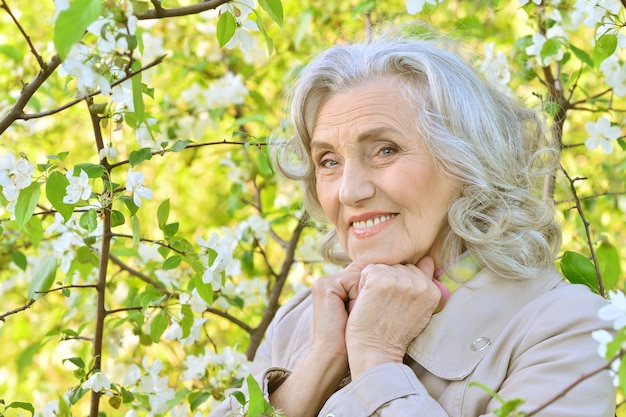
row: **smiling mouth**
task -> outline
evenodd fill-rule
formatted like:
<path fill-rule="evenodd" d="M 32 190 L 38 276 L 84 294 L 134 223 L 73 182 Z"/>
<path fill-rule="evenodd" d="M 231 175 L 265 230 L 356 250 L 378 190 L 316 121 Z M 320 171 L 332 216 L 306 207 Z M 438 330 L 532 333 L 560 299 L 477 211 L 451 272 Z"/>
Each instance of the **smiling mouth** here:
<path fill-rule="evenodd" d="M 386 222 L 390 220 L 396 216 L 395 214 L 386 215 L 378 216 L 374 218 L 363 221 L 357 221 L 353 222 L 351 226 L 355 229 L 368 229 Z"/>

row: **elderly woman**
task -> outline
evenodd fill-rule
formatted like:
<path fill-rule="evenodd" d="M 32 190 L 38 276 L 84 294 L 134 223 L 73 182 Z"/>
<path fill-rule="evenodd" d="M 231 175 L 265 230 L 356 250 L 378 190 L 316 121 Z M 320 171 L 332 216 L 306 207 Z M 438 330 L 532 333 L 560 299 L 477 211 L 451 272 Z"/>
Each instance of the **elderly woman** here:
<path fill-rule="evenodd" d="M 311 290 L 297 296 L 279 311 L 254 362 L 255 371 L 272 405 L 289 417 L 415 416 L 421 417 L 494 415 L 503 400 L 523 399 L 520 410 L 531 411 L 547 405 L 538 415 L 554 417 L 614 416 L 615 393 L 608 371 L 582 380 L 563 396 L 566 387 L 607 363 L 598 354 L 591 332 L 609 325 L 596 318 L 605 301 L 582 286 L 565 283 L 553 264 L 561 240 L 552 205 L 540 198 L 541 179 L 555 167 L 554 153 L 540 144 L 546 140 L 538 115 L 493 88 L 457 56 L 427 41 L 382 39 L 373 43 L 335 46 L 320 55 L 302 71 L 294 91 L 291 116 L 296 134 L 278 157 L 278 166 L 287 177 L 304 182 L 306 207 L 316 217 L 332 223 L 333 229 L 322 245 L 325 257 L 346 267 L 338 274 L 318 279 Z M 229 398 L 211 415 L 228 416 L 239 408 L 238 402 Z"/>

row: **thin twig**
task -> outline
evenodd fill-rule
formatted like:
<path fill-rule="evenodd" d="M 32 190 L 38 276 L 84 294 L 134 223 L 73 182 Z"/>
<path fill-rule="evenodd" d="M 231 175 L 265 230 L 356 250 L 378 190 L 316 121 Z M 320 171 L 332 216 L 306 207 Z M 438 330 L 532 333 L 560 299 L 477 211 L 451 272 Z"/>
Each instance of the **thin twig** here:
<path fill-rule="evenodd" d="M 249 334 L 253 334 L 254 330 L 251 326 L 231 315 L 223 311 L 209 307 L 205 310 L 210 313 L 226 319 L 239 327 L 245 331 Z"/>
<path fill-rule="evenodd" d="M 21 93 L 17 100 L 5 117 L 0 120 L 0 135 L 16 120 L 20 118 L 23 114 L 23 110 L 28 103 L 30 99 L 39 88 L 49 77 L 60 64 L 61 60 L 58 54 L 55 54 L 45 66 L 31 82 L 24 85 Z"/>
<path fill-rule="evenodd" d="M 572 179 L 562 165 L 560 167 L 561 171 L 562 171 L 570 184 L 570 189 L 574 198 L 576 208 L 585 229 L 587 244 L 590 250 L 593 263 L 595 269 L 598 288 L 600 295 L 605 296 L 605 291 L 594 246 L 590 230 L 590 224 L 587 220 L 581 205 L 576 191 L 575 182 L 582 179 L 578 177 Z"/>
<path fill-rule="evenodd" d="M 261 342 L 270 323 L 273 319 L 279 306 L 279 298 L 281 294 L 289 273 L 294 262 L 296 248 L 300 237 L 307 224 L 307 216 L 305 215 L 298 223 L 291 235 L 288 246 L 285 251 L 285 257 L 282 264 L 281 270 L 278 275 L 270 293 L 268 299 L 268 304 L 263 314 L 260 324 L 251 335 L 250 342 L 247 349 L 246 356 L 252 361 Z"/>
<path fill-rule="evenodd" d="M 92 288 L 96 288 L 98 287 L 94 284 L 86 284 L 82 285 L 69 285 L 58 287 L 53 288 L 45 291 L 36 291 L 37 294 L 41 294 L 43 295 L 54 292 L 62 291 L 66 289 L 74 289 L 72 288 L 79 289 Z"/>
<path fill-rule="evenodd" d="M 159 282 L 152 279 L 146 275 L 132 268 L 113 255 L 110 255 L 110 260 L 121 269 L 125 271 L 131 275 L 136 277 L 148 284 L 159 290 L 163 293 L 167 295 L 171 295 L 170 291 L 167 291 L 166 287 Z"/>
<path fill-rule="evenodd" d="M 23 306 L 16 309 L 0 315 L 0 321 L 5 322 L 5 318 L 11 315 L 16 314 L 29 308 L 34 304 L 36 300 L 34 299 L 33 299 Z"/>
<path fill-rule="evenodd" d="M 35 47 L 30 38 L 16 18 L 8 6 L 5 0 L 2 0 L 2 4 L 0 6 L 2 8 L 7 12 L 28 44 L 30 48 L 31 52 L 35 57 L 41 69 L 45 69 L 46 65 L 41 55 L 37 51 Z"/>
<path fill-rule="evenodd" d="M 152 0 L 153 5 L 155 5 L 155 9 L 150 10 L 145 13 L 136 15 L 138 20 L 142 20 L 157 19 L 175 17 L 184 16 L 202 13 L 202 12 L 214 9 L 221 5 L 229 2 L 231 0 L 207 0 L 200 3 L 188 6 L 167 9 L 162 7 L 161 2 L 159 1 Z"/>
<path fill-rule="evenodd" d="M 261 142 L 257 143 L 222 140 L 222 141 L 207 142 L 203 143 L 188 144 L 185 149 L 197 148 L 201 147 L 217 145 L 228 145 L 251 146 L 266 146 L 268 143 Z M 111 164 L 111 169 L 113 169 L 130 163 L 129 159 L 121 161 Z M 163 156 L 165 153 L 174 152 L 170 149 L 164 149 L 162 150 L 157 150 L 150 153 L 154 156 L 159 155 Z"/>
<path fill-rule="evenodd" d="M 607 364 L 588 373 L 583 375 L 575 381 L 567 386 L 560 392 L 554 397 L 549 400 L 545 403 L 534 409 L 524 416 L 530 417 L 538 413 L 564 396 L 583 381 L 611 368 L 612 363 L 622 357 L 625 351 L 621 351 L 621 352 L 608 362 Z"/>
<path fill-rule="evenodd" d="M 28 120 L 49 116 L 58 113 L 71 107 L 85 100 L 101 94 L 101 90 L 100 89 L 81 97 L 75 99 L 59 107 L 50 110 L 34 113 L 23 113 L 18 116 L 17 119 Z M 134 71 L 129 72 L 123 77 L 111 83 L 111 87 L 114 87 L 126 81 L 134 76 L 159 64 L 163 61 L 166 55 L 162 55 L 150 63 Z"/>

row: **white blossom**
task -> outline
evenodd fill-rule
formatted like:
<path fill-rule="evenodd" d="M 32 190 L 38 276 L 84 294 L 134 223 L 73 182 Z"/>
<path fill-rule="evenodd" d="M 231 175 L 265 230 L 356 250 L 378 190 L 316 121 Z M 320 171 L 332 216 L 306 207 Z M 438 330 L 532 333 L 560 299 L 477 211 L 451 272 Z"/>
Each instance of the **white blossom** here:
<path fill-rule="evenodd" d="M 99 156 L 100 160 L 106 159 L 111 160 L 115 159 L 117 156 L 118 152 L 116 148 L 111 146 L 104 146 L 99 152 Z"/>
<path fill-rule="evenodd" d="M 511 77 L 506 56 L 501 52 L 494 54 L 494 43 L 484 43 L 485 57 L 480 69 L 485 75 L 487 79 L 495 81 L 494 83 L 498 88 L 500 90 L 504 92 L 510 92 L 508 85 Z"/>
<path fill-rule="evenodd" d="M 613 339 L 613 335 L 607 331 L 603 329 L 592 332 L 592 336 L 594 340 L 595 340 L 599 343 L 598 350 L 599 357 L 606 358 L 607 350 L 607 346 Z"/>
<path fill-rule="evenodd" d="M 91 389 L 95 392 L 100 392 L 106 390 L 110 388 L 110 382 L 104 373 L 98 371 L 93 373 L 85 383 L 84 387 Z"/>
<path fill-rule="evenodd" d="M 610 304 L 605 306 L 600 309 L 598 315 L 602 320 L 613 321 L 613 326 L 616 331 L 626 326 L 626 296 L 623 292 L 610 290 L 609 293 Z"/>
<path fill-rule="evenodd" d="M 15 165 L 13 182 L 18 190 L 28 187 L 31 183 L 35 168 L 33 164 L 25 158 L 21 157 L 16 161 Z"/>
<path fill-rule="evenodd" d="M 606 154 L 611 154 L 613 147 L 611 140 L 619 138 L 621 134 L 621 129 L 617 126 L 611 125 L 609 119 L 603 117 L 594 122 L 587 122 L 585 125 L 587 132 L 591 135 L 585 142 L 586 147 L 590 149 L 594 149 L 600 146 Z M 626 305 L 626 298 L 625 300 L 625 307 Z"/>
<path fill-rule="evenodd" d="M 519 4 L 522 6 L 524 6 L 530 2 L 530 0 L 519 0 Z M 543 0 L 532 0 L 533 3 L 537 5 L 540 5 L 542 1 Z"/>
<path fill-rule="evenodd" d="M 138 171 L 136 172 L 131 169 L 130 168 L 128 172 L 128 178 L 126 187 L 127 191 L 133 193 L 133 201 L 137 207 L 142 207 L 142 199 L 146 199 L 148 200 L 152 198 L 152 192 L 150 189 L 143 185 L 144 181 L 144 174 Z"/>
<path fill-rule="evenodd" d="M 109 95 L 111 88 L 110 82 L 101 74 L 94 69 L 91 64 L 90 52 L 85 45 L 78 43 L 72 46 L 68 55 L 61 65 L 59 71 L 59 75 L 63 76 L 70 75 L 76 78 L 77 86 L 77 92 L 78 96 L 85 96 L 97 87 L 99 88 L 103 95 Z"/>
<path fill-rule="evenodd" d="M 189 305 L 192 311 L 198 314 L 205 312 L 208 306 L 208 305 L 200 295 L 198 294 L 197 289 L 194 288 L 191 293 L 191 295 L 188 293 L 182 293 L 179 298 L 180 303 Z"/>
<path fill-rule="evenodd" d="M 81 200 L 88 200 L 91 195 L 91 188 L 87 174 L 81 170 L 78 176 L 74 176 L 74 169 L 69 169 L 66 174 L 69 184 L 66 188 L 66 194 L 63 199 L 63 202 L 67 204 L 74 204 Z"/>
<path fill-rule="evenodd" d="M 215 355 L 206 346 L 205 348 L 204 354 L 198 355 L 188 355 L 185 359 L 183 364 L 185 368 L 183 372 L 182 380 L 188 380 L 201 379 L 206 373 L 207 368 L 212 361 Z"/>
<path fill-rule="evenodd" d="M 421 12 L 425 4 L 437 5 L 443 0 L 406 0 L 406 10 L 408 14 L 412 15 Z"/>
<path fill-rule="evenodd" d="M 552 60 L 556 61 L 560 61 L 563 59 L 565 51 L 561 43 L 558 50 L 555 54 L 542 57 L 542 51 L 545 44 L 548 40 L 555 39 L 560 39 L 567 40 L 568 36 L 565 30 L 560 25 L 555 25 L 547 31 L 545 36 L 539 32 L 532 35 L 533 44 L 526 48 L 526 53 L 531 56 L 536 56 L 537 59 L 542 66 L 548 66 Z"/>
<path fill-rule="evenodd" d="M 616 53 L 602 61 L 599 67 L 600 71 L 604 74 L 606 83 L 609 87 L 613 88 L 613 92 L 618 96 L 622 97 L 626 96 L 626 65 L 620 62 L 620 61 Z"/>

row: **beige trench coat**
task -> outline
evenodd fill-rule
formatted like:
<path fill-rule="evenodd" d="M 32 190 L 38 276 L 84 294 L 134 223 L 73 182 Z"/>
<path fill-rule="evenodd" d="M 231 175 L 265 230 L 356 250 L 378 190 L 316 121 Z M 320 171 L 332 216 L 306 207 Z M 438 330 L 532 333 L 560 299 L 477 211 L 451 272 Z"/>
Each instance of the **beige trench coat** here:
<path fill-rule="evenodd" d="M 598 343 L 590 337 L 593 330 L 610 329 L 611 324 L 598 319 L 597 312 L 607 302 L 583 286 L 566 283 L 556 271 L 546 272 L 544 277 L 522 281 L 512 281 L 493 278 L 483 271 L 472 280 L 455 291 L 442 311 L 434 315 L 426 328 L 410 347 L 404 364 L 386 364 L 372 368 L 346 384 L 332 395 L 319 413 L 319 417 L 364 417 L 369 416 L 392 417 L 466 417 L 493 416 L 492 412 L 499 407 L 499 402 L 482 388 L 469 382 L 475 381 L 489 387 L 505 400 L 524 399 L 522 410 L 531 411 L 558 396 L 568 385 L 607 363 L 598 354 Z M 295 367 L 298 360 L 310 347 L 312 332 L 312 298 L 306 290 L 280 309 L 255 357 L 253 368 L 266 392 Z M 615 390 L 607 370 L 581 382 L 562 397 L 536 415 L 547 417 L 614 417 Z M 238 403 L 231 399 L 225 401 L 212 413 L 212 417 L 237 415 Z"/>

